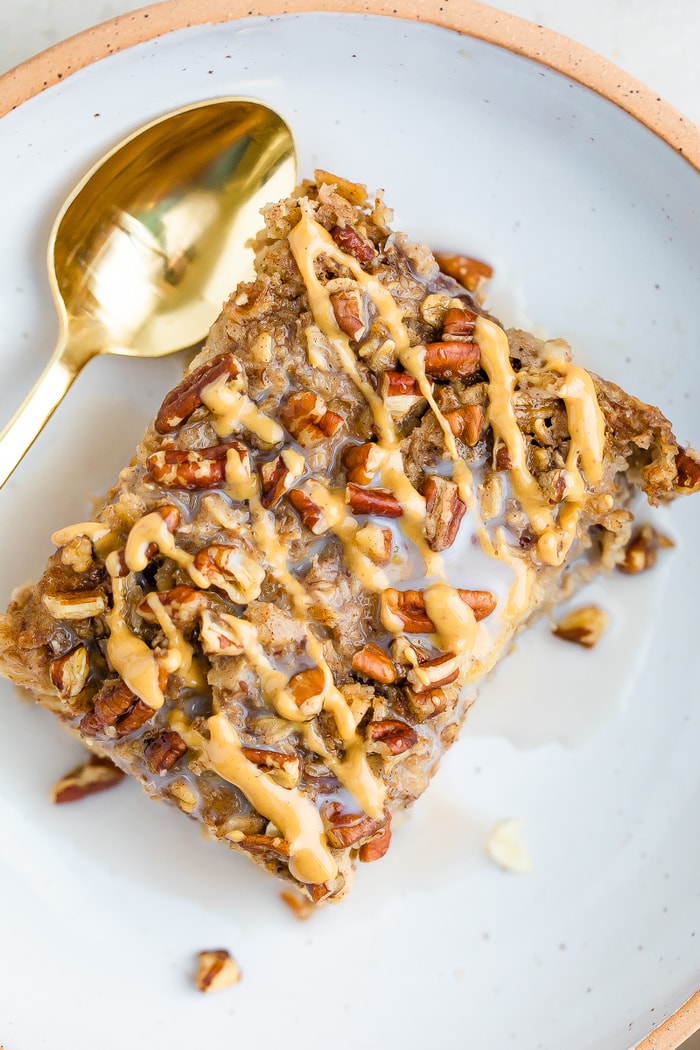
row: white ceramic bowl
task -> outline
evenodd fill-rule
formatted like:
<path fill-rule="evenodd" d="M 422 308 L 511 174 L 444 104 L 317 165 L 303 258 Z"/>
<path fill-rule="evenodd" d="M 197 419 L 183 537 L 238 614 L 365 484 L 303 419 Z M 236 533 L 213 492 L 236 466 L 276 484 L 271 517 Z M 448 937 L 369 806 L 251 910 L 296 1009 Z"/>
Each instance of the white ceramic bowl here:
<path fill-rule="evenodd" d="M 220 847 L 209 845 L 177 813 L 151 805 L 133 784 L 75 807 L 51 808 L 46 789 L 79 755 L 47 715 L 15 702 L 11 687 L 0 685 L 4 746 L 0 774 L 0 884 L 5 904 L 0 972 L 0 1040 L 9 1048 L 51 1045 L 54 1050 L 250 1045 L 271 1041 L 298 1050 L 321 1040 L 341 1050 L 369 1043 L 412 1050 L 463 1046 L 619 1050 L 634 1044 L 680 1007 L 697 986 L 700 854 L 694 832 L 700 773 L 699 673 L 694 658 L 700 566 L 696 544 L 699 506 L 689 499 L 654 519 L 678 542 L 652 575 L 597 584 L 594 597 L 611 612 L 612 630 L 591 654 L 551 642 L 544 627 L 527 636 L 485 689 L 462 738 L 380 864 L 364 867 L 351 898 L 301 926 L 278 900 L 278 886 Z M 490 305 L 503 319 L 570 339 L 584 363 L 665 409 L 681 440 L 700 440 L 696 309 L 700 296 L 700 135 L 681 118 L 603 61 L 533 26 L 474 4 L 365 4 L 367 13 L 344 13 L 336 3 L 259 4 L 251 15 L 231 20 L 227 3 L 174 1 L 123 17 L 39 56 L 0 80 L 5 113 L 0 122 L 0 404 L 6 418 L 44 361 L 57 329 L 44 269 L 44 250 L 54 213 L 73 182 L 115 140 L 153 115 L 195 99 L 224 94 L 255 95 L 279 110 L 295 131 L 302 175 L 319 165 L 385 190 L 399 227 L 439 248 L 463 249 L 490 259 L 497 268 Z M 53 528 L 86 515 L 90 500 L 109 485 L 179 366 L 99 359 L 91 364 L 0 497 L 0 592 L 41 571 Z M 229 946 L 245 972 L 239 987 L 202 1002 L 188 979 L 196 950 Z M 528 876 L 507 875 L 488 860 L 484 842 L 499 819 L 519 817 L 536 867 Z M 699 1020 L 693 1002 L 655 1037 L 654 1047 L 673 1047 Z"/>

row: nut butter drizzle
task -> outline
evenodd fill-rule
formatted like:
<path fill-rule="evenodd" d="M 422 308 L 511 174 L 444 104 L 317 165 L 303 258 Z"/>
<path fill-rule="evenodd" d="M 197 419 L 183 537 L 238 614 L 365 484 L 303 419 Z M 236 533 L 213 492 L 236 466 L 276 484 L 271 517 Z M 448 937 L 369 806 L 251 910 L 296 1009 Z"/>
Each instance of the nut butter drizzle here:
<path fill-rule="evenodd" d="M 575 537 L 578 520 L 585 504 L 586 480 L 593 486 L 601 480 L 603 471 L 604 422 L 592 380 L 585 371 L 553 353 L 547 361 L 547 366 L 562 376 L 564 381 L 558 393 L 565 402 L 570 438 L 570 449 L 567 460 L 568 487 L 557 521 L 536 480 L 528 468 L 524 438 L 517 422 L 513 401 L 517 378 L 510 363 L 508 340 L 504 331 L 490 320 L 480 316 L 476 321 L 475 336 L 481 349 L 481 363 L 488 376 L 489 386 L 487 417 L 495 433 L 505 441 L 511 463 L 509 474 L 513 489 L 538 537 L 537 553 L 543 563 L 554 566 L 562 563 Z M 548 344 L 552 349 L 558 344 Z"/>

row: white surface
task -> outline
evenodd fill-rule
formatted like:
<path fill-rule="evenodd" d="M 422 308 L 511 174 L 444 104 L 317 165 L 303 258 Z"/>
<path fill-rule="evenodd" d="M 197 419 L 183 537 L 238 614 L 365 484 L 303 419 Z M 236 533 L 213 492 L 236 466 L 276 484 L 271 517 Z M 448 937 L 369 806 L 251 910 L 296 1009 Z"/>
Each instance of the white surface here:
<path fill-rule="evenodd" d="M 641 80 L 692 120 L 700 124 L 700 12 L 699 0 L 585 0 L 507 0 L 494 6 L 559 32 L 595 50 Z M 123 0 L 100 0 L 99 4 L 85 0 L 3 0 L 0 10 L 0 71 L 7 69 L 63 38 L 104 20 L 143 7 L 143 3 L 130 3 Z"/>
<path fill-rule="evenodd" d="M 205 844 L 180 814 L 149 804 L 132 784 L 76 807 L 52 810 L 45 789 L 78 754 L 43 713 L 16 703 L 9 688 L 2 686 L 4 752 L 0 772 L 0 891 L 4 903 L 0 962 L 0 1040 L 7 1050 L 61 1050 L 248 1045 L 279 1038 L 296 1050 L 322 1038 L 340 1050 L 366 1043 L 416 1050 L 462 1050 L 466 1041 L 488 1048 L 619 1050 L 640 1038 L 696 987 L 700 858 L 695 829 L 700 736 L 699 671 L 693 661 L 700 563 L 690 541 L 698 510 L 689 500 L 661 518 L 679 544 L 653 577 L 614 581 L 603 591 L 614 629 L 594 653 L 553 649 L 546 637 L 521 642 L 505 677 L 519 664 L 531 686 L 520 708 L 502 716 L 515 694 L 496 675 L 461 740 L 381 864 L 364 866 L 352 897 L 301 927 L 278 901 L 276 885 L 221 848 Z M 431 27 L 348 20 L 299 18 L 188 30 L 107 60 L 50 90 L 0 122 L 0 225 L 0 410 L 6 415 L 54 339 L 54 315 L 43 276 L 43 250 L 54 210 L 75 177 L 115 137 L 156 112 L 211 93 L 261 95 L 282 111 L 296 131 L 303 172 L 316 162 L 386 188 L 399 224 L 436 245 L 478 249 L 497 263 L 496 301 L 507 322 L 516 308 L 580 346 L 585 362 L 664 407 L 682 439 L 700 436 L 691 392 L 698 389 L 695 311 L 699 298 L 700 180 L 687 164 L 612 105 L 523 59 Z M 0 534 L 10 555 L 0 561 L 0 592 L 41 569 L 52 528 L 85 515 L 88 495 L 110 483 L 176 366 L 96 361 L 0 497 Z M 206 1001 L 190 989 L 187 971 L 194 951 L 230 946 L 244 970 L 241 986 Z M 496 822 L 519 817 L 536 869 L 524 878 L 508 875 L 489 862 L 483 846 Z M 435 156 L 410 150 L 416 128 L 428 129 L 440 148 L 440 195 L 434 202 Z M 322 93 L 299 74 L 298 54 L 311 48 L 331 86 Z M 560 711 L 587 712 L 575 733 Z M 110 440 L 78 440 L 104 426 Z"/>

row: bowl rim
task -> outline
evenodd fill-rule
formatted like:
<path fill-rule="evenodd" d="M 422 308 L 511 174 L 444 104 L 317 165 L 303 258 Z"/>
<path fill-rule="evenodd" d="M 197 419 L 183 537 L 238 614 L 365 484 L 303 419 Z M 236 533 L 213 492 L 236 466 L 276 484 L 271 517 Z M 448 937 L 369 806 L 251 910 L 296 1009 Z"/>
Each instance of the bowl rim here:
<path fill-rule="evenodd" d="M 393 17 L 448 28 L 525 57 L 563 75 L 612 102 L 650 130 L 700 173 L 700 128 L 649 88 L 600 54 L 554 31 L 475 0 L 463 0 L 451 7 L 442 0 L 362 0 L 361 5 L 350 0 L 247 0 L 199 0 L 195 7 L 190 0 L 163 0 L 111 18 L 69 37 L 40 52 L 0 75 L 0 118 L 46 90 L 101 59 L 177 30 L 205 24 L 217 24 L 252 17 L 274 17 L 322 12 Z M 700 1029 L 700 989 L 637 1045 L 635 1050 L 677 1050 L 684 1041 Z"/>

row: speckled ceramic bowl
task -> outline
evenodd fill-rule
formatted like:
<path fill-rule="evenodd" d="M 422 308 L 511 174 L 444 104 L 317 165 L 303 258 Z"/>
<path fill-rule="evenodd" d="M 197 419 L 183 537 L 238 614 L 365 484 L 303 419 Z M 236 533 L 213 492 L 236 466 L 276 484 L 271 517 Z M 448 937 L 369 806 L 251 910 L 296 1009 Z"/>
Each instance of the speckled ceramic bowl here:
<path fill-rule="evenodd" d="M 590 654 L 555 645 L 544 626 L 525 637 L 485 689 L 462 739 L 399 832 L 387 859 L 364 870 L 349 900 L 300 926 L 279 900 L 277 887 L 163 807 L 151 806 L 133 784 L 73 808 L 51 809 L 46 789 L 78 756 L 49 720 L 0 686 L 4 743 L 0 775 L 0 885 L 5 903 L 0 971 L 0 1038 L 6 1046 L 64 1050 L 278 1044 L 298 1050 L 318 1041 L 342 1050 L 368 1043 L 411 1050 L 465 1046 L 618 1050 L 635 1045 L 671 1050 L 700 1022 L 697 986 L 700 856 L 694 831 L 700 775 L 699 673 L 694 661 L 700 567 L 697 545 L 699 506 L 690 500 L 654 519 L 678 542 L 654 574 L 599 583 L 591 596 L 611 614 L 611 630 Z M 490 305 L 504 320 L 570 339 L 584 363 L 665 409 L 682 440 L 700 441 L 696 308 L 700 297 L 700 134 L 669 107 L 600 58 L 540 28 L 471 2 L 262 3 L 174 0 L 129 14 L 65 42 L 7 74 L 0 80 L 0 228 L 0 405 L 6 418 L 53 346 L 56 324 L 43 257 L 53 215 L 75 179 L 116 139 L 165 109 L 224 93 L 259 97 L 278 109 L 294 129 L 302 174 L 319 165 L 385 190 L 399 227 L 439 248 L 463 249 L 490 259 L 497 268 Z M 54 527 L 85 516 L 91 498 L 110 485 L 178 365 L 101 360 L 91 364 L 0 497 L 0 592 L 39 572 Z M 204 1003 L 191 988 L 188 971 L 198 948 L 231 949 L 244 971 L 241 985 Z M 536 866 L 528 876 L 508 875 L 491 864 L 484 845 L 495 823 L 519 817 Z"/>

